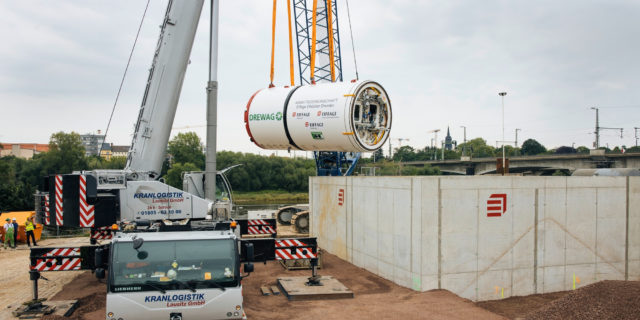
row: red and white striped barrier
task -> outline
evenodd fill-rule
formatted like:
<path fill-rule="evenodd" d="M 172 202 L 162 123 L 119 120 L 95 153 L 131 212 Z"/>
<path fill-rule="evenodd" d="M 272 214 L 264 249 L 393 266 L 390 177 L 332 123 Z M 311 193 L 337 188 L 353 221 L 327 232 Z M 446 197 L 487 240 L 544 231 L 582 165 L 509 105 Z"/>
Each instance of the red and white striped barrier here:
<path fill-rule="evenodd" d="M 268 225 L 270 224 L 266 221 L 261 219 L 254 219 L 252 220 L 248 220 L 248 225 L 251 226 Z"/>
<path fill-rule="evenodd" d="M 113 238 L 113 234 L 109 228 L 110 227 L 99 227 L 101 228 L 92 229 L 91 232 L 91 237 L 92 239 L 101 240 L 106 240 L 111 239 Z"/>
<path fill-rule="evenodd" d="M 45 217 L 44 215 L 45 224 L 48 225 L 50 224 L 50 209 L 49 194 L 47 194 L 44 196 L 45 202 L 45 209 L 44 207 Z"/>
<path fill-rule="evenodd" d="M 276 248 L 291 247 L 307 247 L 308 245 L 296 239 L 286 239 L 282 240 L 276 240 L 275 244 Z"/>
<path fill-rule="evenodd" d="M 276 230 L 275 226 L 271 225 L 268 221 L 260 219 L 255 219 L 251 220 L 248 220 L 247 225 L 247 233 L 256 235 L 257 234 L 276 234 Z"/>
<path fill-rule="evenodd" d="M 312 249 L 305 243 L 299 240 L 295 239 L 285 239 L 281 240 L 276 240 L 275 243 L 276 251 L 275 249 L 276 256 L 276 260 L 283 260 L 304 259 L 317 258 L 317 254 L 313 253 Z"/>
<path fill-rule="evenodd" d="M 80 222 L 80 227 L 93 227 L 95 223 L 94 222 L 94 206 L 87 203 L 86 196 L 86 175 L 79 175 L 79 200 Z"/>
<path fill-rule="evenodd" d="M 267 226 L 248 226 L 248 234 L 275 234 L 276 232 L 275 228 L 271 227 L 273 226 L 265 225 Z"/>
<path fill-rule="evenodd" d="M 80 270 L 81 268 L 80 248 L 56 248 L 43 255 L 43 258 L 38 258 L 35 265 L 30 267 L 32 270 L 43 271 L 59 271 Z M 50 258 L 44 258 L 46 257 L 52 257 Z"/>
<path fill-rule="evenodd" d="M 287 248 L 287 249 L 275 249 L 276 256 L 276 260 L 283 260 L 304 259 L 317 258 L 317 255 L 309 248 L 290 248 L 292 249 Z"/>
<path fill-rule="evenodd" d="M 56 214 L 55 219 L 58 226 L 63 226 L 63 182 L 62 175 L 55 175 L 55 208 Z"/>

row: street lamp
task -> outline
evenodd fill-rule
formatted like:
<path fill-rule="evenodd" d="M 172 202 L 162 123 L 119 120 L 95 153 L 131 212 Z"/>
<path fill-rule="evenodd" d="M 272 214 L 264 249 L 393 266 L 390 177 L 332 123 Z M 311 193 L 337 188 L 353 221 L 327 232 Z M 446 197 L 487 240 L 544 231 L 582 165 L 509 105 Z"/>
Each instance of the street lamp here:
<path fill-rule="evenodd" d="M 504 134 L 504 96 L 508 95 L 507 94 L 507 92 L 502 92 L 498 93 L 502 98 L 502 149 L 503 153 L 502 162 L 502 175 L 504 175 L 505 171 L 505 148 L 504 143 L 505 139 Z"/>
<path fill-rule="evenodd" d="M 464 142 L 462 154 L 464 156 L 466 156 L 466 128 L 468 127 L 464 126 L 460 126 L 462 129 L 463 127 L 464 132 L 463 139 Z"/>

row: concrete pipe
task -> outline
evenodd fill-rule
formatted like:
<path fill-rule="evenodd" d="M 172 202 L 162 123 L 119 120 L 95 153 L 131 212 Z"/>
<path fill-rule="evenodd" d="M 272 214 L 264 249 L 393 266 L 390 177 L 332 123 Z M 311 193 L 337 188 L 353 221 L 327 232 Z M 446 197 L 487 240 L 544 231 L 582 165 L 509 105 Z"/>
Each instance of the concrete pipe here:
<path fill-rule="evenodd" d="M 262 89 L 255 93 L 248 102 L 244 117 L 246 129 L 251 141 L 263 149 L 286 150 L 361 152 L 371 152 L 381 148 L 389 136 L 392 119 L 391 105 L 387 93 L 381 85 L 372 81 L 355 81 L 357 82 L 323 83 L 293 87 L 278 87 Z"/>

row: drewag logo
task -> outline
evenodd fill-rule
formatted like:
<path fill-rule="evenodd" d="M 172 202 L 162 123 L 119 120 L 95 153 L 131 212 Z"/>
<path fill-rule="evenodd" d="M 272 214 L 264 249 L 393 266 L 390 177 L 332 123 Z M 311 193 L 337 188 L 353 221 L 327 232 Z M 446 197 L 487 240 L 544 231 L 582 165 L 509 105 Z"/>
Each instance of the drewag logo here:
<path fill-rule="evenodd" d="M 282 120 L 283 114 L 282 116 L 282 112 L 279 112 L 275 113 L 266 113 L 250 114 L 249 117 L 249 121 L 257 121 L 274 120 L 278 121 Z"/>
<path fill-rule="evenodd" d="M 499 217 L 506 213 L 507 205 L 507 194 L 491 194 L 487 202 L 487 217 Z"/>

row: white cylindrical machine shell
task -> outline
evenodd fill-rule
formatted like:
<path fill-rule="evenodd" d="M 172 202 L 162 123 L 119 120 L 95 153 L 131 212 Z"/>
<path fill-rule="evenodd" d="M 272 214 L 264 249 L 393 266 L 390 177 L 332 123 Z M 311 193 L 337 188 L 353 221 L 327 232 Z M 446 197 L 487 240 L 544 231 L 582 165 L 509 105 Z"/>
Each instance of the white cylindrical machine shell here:
<path fill-rule="evenodd" d="M 392 114 L 390 100 L 381 85 L 372 81 L 356 81 L 358 82 L 323 83 L 292 88 L 286 87 L 277 87 L 260 90 L 250 99 L 245 112 L 246 129 L 252 141 L 263 149 L 292 149 L 316 151 L 369 152 L 379 149 L 388 138 L 391 127 Z"/>

